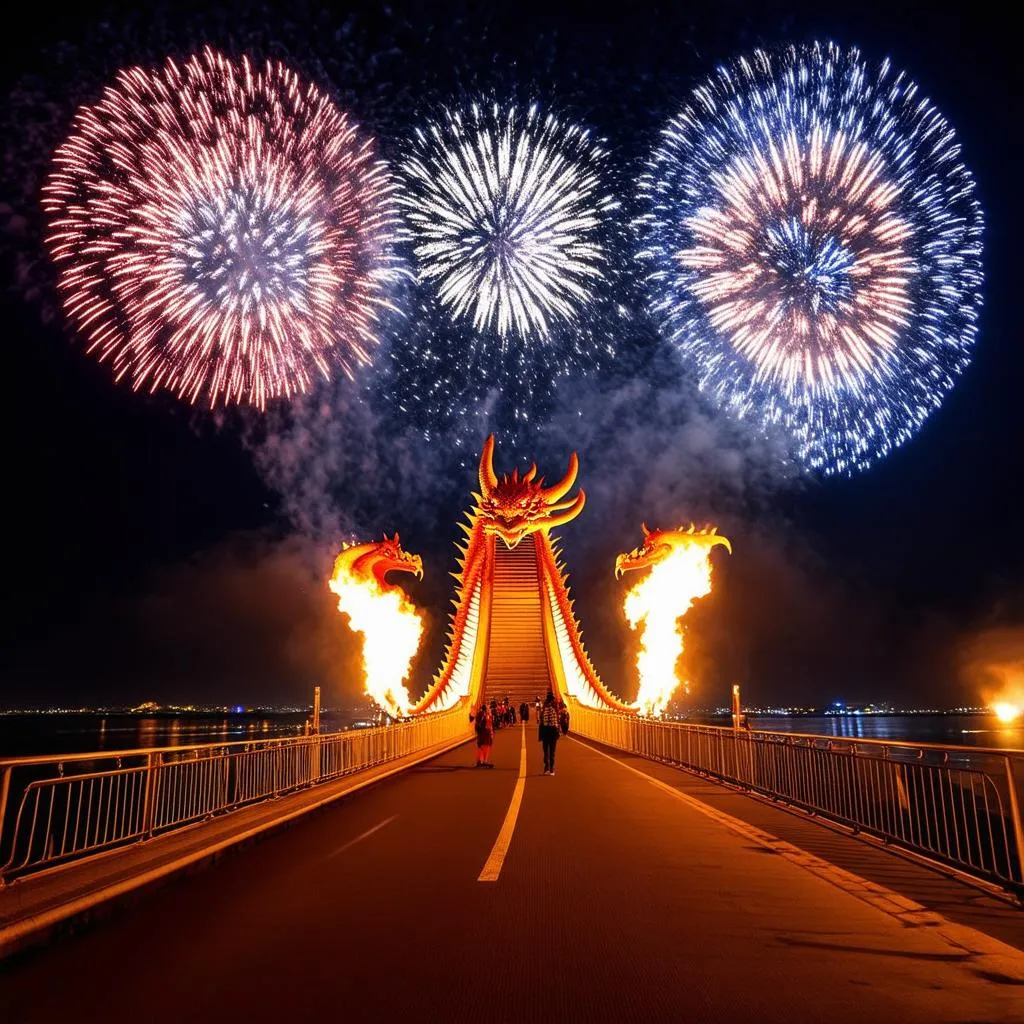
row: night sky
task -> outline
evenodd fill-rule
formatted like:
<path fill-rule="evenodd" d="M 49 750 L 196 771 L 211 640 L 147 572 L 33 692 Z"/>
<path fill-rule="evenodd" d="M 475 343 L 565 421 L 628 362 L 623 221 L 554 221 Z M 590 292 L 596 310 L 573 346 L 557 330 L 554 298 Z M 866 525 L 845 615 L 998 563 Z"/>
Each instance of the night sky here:
<path fill-rule="evenodd" d="M 1 406 L 7 447 L 5 595 L 0 646 L 0 706 L 158 701 L 288 703 L 308 700 L 313 683 L 324 683 L 330 703 L 357 692 L 356 650 L 324 582 L 342 537 L 400 529 L 405 547 L 423 555 L 428 576 L 409 590 L 430 616 L 430 633 L 416 668 L 415 690 L 434 671 L 443 637 L 457 520 L 475 484 L 473 453 L 440 436 L 429 443 L 373 390 L 375 378 L 324 387 L 307 401 L 256 414 L 210 414 L 115 384 L 65 329 L 39 243 L 38 186 L 76 103 L 94 98 L 121 63 L 148 62 L 204 44 L 280 57 L 347 100 L 394 158 L 424 96 L 448 97 L 465 88 L 555 98 L 599 129 L 620 154 L 626 189 L 661 125 L 699 79 L 738 51 L 816 38 L 857 45 L 869 57 L 889 56 L 911 74 L 956 129 L 986 214 L 984 310 L 973 365 L 915 438 L 874 468 L 850 479 L 803 479 L 776 465 L 770 447 L 717 416 L 694 397 L 677 361 L 641 323 L 626 340 L 615 372 L 580 385 L 531 435 L 499 442 L 498 470 L 537 459 L 549 477 L 562 472 L 570 449 L 579 448 L 589 508 L 563 535 L 584 635 L 599 670 L 619 693 L 633 691 L 632 643 L 611 569 L 616 554 L 637 544 L 640 523 L 717 522 L 734 541 L 733 558 L 717 557 L 716 592 L 693 611 L 688 659 L 697 704 L 724 702 L 728 682 L 739 680 L 750 702 L 823 702 L 842 697 L 946 706 L 978 700 L 978 664 L 1024 660 L 1024 586 L 1021 295 L 1021 72 L 1016 32 L 962 4 L 949 13 L 885 5 L 621 5 L 604 11 L 553 4 L 501 4 L 486 17 L 454 4 L 432 5 L 431 16 L 363 5 L 332 10 L 296 2 L 282 7 L 169 6 L 143 18 L 124 8 L 83 6 L 70 23 L 42 3 L 23 9 L 27 31 L 4 36 L 5 149 L 0 213 L 6 394 Z"/>

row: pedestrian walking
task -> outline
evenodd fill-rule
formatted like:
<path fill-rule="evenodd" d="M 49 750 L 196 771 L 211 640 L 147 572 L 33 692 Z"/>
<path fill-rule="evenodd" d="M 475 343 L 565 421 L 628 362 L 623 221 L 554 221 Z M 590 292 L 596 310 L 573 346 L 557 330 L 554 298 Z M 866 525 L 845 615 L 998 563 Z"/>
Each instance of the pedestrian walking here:
<path fill-rule="evenodd" d="M 494 719 L 486 703 L 482 702 L 475 715 L 471 713 L 469 718 L 473 722 L 476 735 L 477 752 L 476 767 L 493 767 L 490 757 L 494 736 Z"/>
<path fill-rule="evenodd" d="M 553 693 L 549 691 L 540 710 L 539 721 L 539 737 L 543 746 L 544 762 L 544 774 L 553 776 L 555 772 L 555 754 L 559 733 L 559 714 Z"/>
<path fill-rule="evenodd" d="M 564 701 L 559 701 L 559 705 L 558 722 L 560 734 L 564 736 L 568 734 L 570 721 L 568 709 Z"/>
<path fill-rule="evenodd" d="M 524 700 L 520 705 L 519 710 L 520 720 L 524 725 L 529 719 L 529 706 Z"/>

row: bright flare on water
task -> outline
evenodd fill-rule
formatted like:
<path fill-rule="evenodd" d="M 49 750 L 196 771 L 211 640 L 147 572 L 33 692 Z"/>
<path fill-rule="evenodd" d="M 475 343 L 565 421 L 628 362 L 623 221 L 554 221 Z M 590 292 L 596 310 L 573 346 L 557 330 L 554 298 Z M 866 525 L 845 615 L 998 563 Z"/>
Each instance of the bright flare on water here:
<path fill-rule="evenodd" d="M 180 66 L 170 59 L 162 69 L 123 70 L 96 105 L 79 110 L 68 138 L 57 151 L 42 201 L 49 218 L 48 244 L 59 271 L 59 284 L 68 318 L 89 340 L 89 350 L 137 388 L 166 388 L 191 402 L 255 404 L 304 391 L 337 368 L 348 374 L 370 360 L 393 271 L 388 249 L 397 222 L 391 183 L 372 143 L 330 100 L 278 62 L 253 66 L 206 49 Z"/>
<path fill-rule="evenodd" d="M 846 472 L 865 466 L 906 440 L 940 401 L 970 360 L 980 307 L 982 213 L 952 128 L 906 76 L 886 62 L 872 67 L 855 51 L 819 44 L 772 53 L 758 51 L 719 70 L 666 127 L 641 184 L 647 210 L 641 221 L 653 314 L 696 371 L 702 390 L 730 410 L 789 428 L 804 462 L 824 472 Z"/>
<path fill-rule="evenodd" d="M 1024 705 L 1019 704 L 1007 701 L 998 701 L 992 705 L 992 710 L 1000 721 L 1008 724 L 1016 721 L 1024 712 Z"/>

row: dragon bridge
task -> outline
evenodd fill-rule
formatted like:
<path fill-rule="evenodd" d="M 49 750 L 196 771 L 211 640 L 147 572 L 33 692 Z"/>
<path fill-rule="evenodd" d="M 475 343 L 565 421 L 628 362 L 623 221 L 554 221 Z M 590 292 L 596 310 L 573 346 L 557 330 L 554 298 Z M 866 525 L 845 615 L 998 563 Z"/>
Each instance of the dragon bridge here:
<path fill-rule="evenodd" d="M 494 467 L 494 435 L 489 436 L 484 445 L 479 466 L 479 492 L 462 528 L 467 536 L 459 548 L 457 590 L 446 652 L 439 672 L 414 711 L 441 711 L 467 696 L 473 701 L 508 696 L 514 703 L 531 702 L 550 687 L 589 706 L 606 709 L 635 710 L 611 694 L 595 671 L 584 648 L 569 592 L 565 569 L 551 531 L 572 521 L 585 507 L 584 490 L 569 498 L 578 474 L 578 456 L 572 453 L 566 475 L 557 483 L 547 486 L 534 464 L 523 476 L 516 470 L 499 478 Z"/>

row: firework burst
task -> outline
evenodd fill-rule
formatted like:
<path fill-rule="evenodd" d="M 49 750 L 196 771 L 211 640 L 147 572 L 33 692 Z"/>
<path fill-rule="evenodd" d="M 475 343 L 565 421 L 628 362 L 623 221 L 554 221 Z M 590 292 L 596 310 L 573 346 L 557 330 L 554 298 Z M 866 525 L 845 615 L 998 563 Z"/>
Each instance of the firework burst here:
<path fill-rule="evenodd" d="M 421 372 L 401 370 L 397 390 L 401 405 L 422 406 L 433 421 L 457 409 L 470 417 L 478 396 L 499 394 L 516 419 L 529 419 L 537 398 L 560 375 L 587 370 L 612 351 L 609 332 L 600 330 L 601 311 L 614 273 L 612 252 L 615 247 L 611 215 L 617 205 L 606 185 L 611 159 L 601 143 L 585 130 L 532 107 L 479 103 L 447 111 L 414 134 L 403 170 L 404 187 L 399 198 L 411 227 L 417 275 L 422 287 L 426 325 L 412 352 L 402 352 L 403 362 L 413 358 Z"/>
<path fill-rule="evenodd" d="M 276 62 L 261 68 L 206 49 L 180 66 L 171 60 L 157 71 L 134 68 L 121 72 L 97 104 L 79 110 L 68 138 L 57 151 L 42 199 L 49 223 L 48 246 L 57 266 L 65 310 L 95 355 L 137 388 L 166 388 L 193 402 L 254 404 L 308 390 L 316 380 L 370 361 L 394 271 L 389 248 L 396 220 L 392 185 L 371 141 L 319 91 Z"/>
<path fill-rule="evenodd" d="M 886 62 L 871 68 L 858 53 L 829 44 L 790 48 L 778 55 L 759 51 L 722 69 L 695 91 L 689 105 L 668 124 L 640 185 L 646 211 L 640 221 L 653 312 L 662 329 L 695 368 L 702 391 L 734 412 L 790 428 L 803 462 L 826 473 L 861 469 L 907 439 L 937 405 L 970 360 L 980 307 L 982 213 L 951 127 L 908 78 Z"/>
<path fill-rule="evenodd" d="M 575 322 L 600 281 L 606 258 L 598 237 L 604 215 L 616 205 L 602 190 L 599 169 L 606 155 L 584 130 L 541 115 L 535 106 L 526 111 L 473 104 L 466 112 L 454 111 L 416 134 L 412 154 L 404 167 L 411 189 L 401 198 L 417 236 L 415 250 L 422 279 L 435 283 L 441 302 L 455 319 L 470 318 L 475 330 L 494 330 L 499 337 L 548 338 L 556 323 Z"/>

